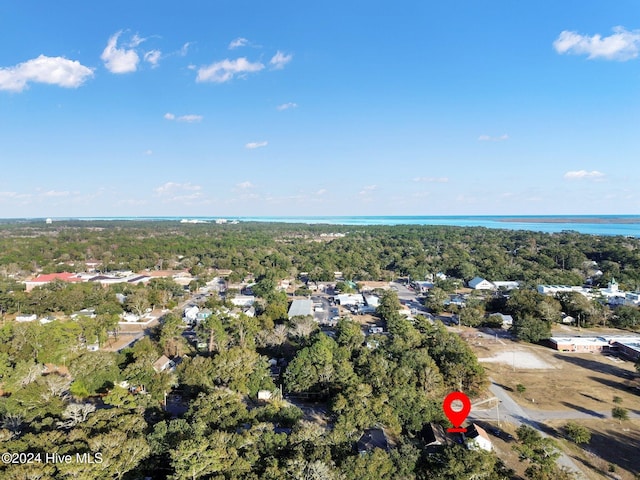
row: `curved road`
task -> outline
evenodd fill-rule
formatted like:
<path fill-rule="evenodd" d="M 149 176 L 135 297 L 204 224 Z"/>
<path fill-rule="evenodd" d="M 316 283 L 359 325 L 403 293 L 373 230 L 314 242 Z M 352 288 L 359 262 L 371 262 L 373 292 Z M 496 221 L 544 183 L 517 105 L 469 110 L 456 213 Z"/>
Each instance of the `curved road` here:
<path fill-rule="evenodd" d="M 535 429 L 544 437 L 550 437 L 541 429 L 541 423 L 547 420 L 564 419 L 597 418 L 611 418 L 611 412 L 600 412 L 587 410 L 583 411 L 553 411 L 531 410 L 524 408 L 517 404 L 503 388 L 492 379 L 490 379 L 491 383 L 489 390 L 500 402 L 499 406 L 485 410 L 472 410 L 469 417 L 481 420 L 492 420 L 507 421 L 517 426 L 524 424 L 531 426 Z M 562 452 L 558 460 L 558 464 L 576 473 L 577 479 L 585 479 L 587 478 L 570 457 Z M 630 418 L 640 418 L 640 414 L 633 412 L 629 412 Z"/>
<path fill-rule="evenodd" d="M 501 401 L 499 413 L 495 407 L 486 410 L 480 409 L 471 412 L 470 416 L 478 419 L 487 420 L 494 420 L 499 417 L 501 421 L 505 420 L 518 425 L 525 423 L 535 427 L 535 423 L 541 423 L 549 420 L 596 419 L 603 419 L 612 418 L 611 411 L 597 411 L 588 409 L 576 410 L 556 410 L 552 411 L 540 410 L 534 410 L 522 407 L 516 403 L 502 387 L 491 379 L 491 384 L 489 388 L 492 394 Z M 640 419 L 640 413 L 628 410 L 629 418 Z"/>

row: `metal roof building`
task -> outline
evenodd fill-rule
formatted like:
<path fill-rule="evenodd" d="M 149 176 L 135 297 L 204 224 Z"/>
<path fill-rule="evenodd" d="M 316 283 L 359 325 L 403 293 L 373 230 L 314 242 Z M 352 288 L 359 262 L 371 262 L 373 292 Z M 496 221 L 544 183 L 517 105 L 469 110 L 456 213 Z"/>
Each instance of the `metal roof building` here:
<path fill-rule="evenodd" d="M 309 299 L 296 299 L 291 303 L 288 313 L 288 318 L 290 319 L 297 316 L 313 316 L 313 301 Z"/>

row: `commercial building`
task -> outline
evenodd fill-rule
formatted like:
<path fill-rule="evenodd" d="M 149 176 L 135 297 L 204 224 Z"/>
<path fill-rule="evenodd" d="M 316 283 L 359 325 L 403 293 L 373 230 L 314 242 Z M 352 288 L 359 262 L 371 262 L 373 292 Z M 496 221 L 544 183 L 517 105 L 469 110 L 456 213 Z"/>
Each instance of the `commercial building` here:
<path fill-rule="evenodd" d="M 291 304 L 288 313 L 288 318 L 290 319 L 294 317 L 301 316 L 313 316 L 313 301 L 309 299 L 295 299 Z"/>

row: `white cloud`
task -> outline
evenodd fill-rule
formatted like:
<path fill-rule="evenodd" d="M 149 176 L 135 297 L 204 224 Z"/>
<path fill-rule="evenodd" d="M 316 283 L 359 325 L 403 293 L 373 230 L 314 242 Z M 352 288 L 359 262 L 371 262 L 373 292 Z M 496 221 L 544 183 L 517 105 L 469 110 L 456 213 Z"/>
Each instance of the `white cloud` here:
<path fill-rule="evenodd" d="M 492 137 L 488 135 L 481 135 L 478 137 L 478 141 L 492 141 L 494 142 L 505 141 L 509 139 L 509 137 L 506 133 L 497 137 Z"/>
<path fill-rule="evenodd" d="M 327 190 L 323 188 L 321 189 L 319 189 L 315 194 L 319 196 L 323 195 L 327 193 Z"/>
<path fill-rule="evenodd" d="M 289 102 L 277 106 L 276 109 L 280 111 L 286 110 L 289 109 L 296 108 L 299 106 L 295 103 L 293 102 Z"/>
<path fill-rule="evenodd" d="M 564 174 L 564 178 L 568 180 L 580 180 L 584 179 L 595 180 L 599 180 L 604 178 L 605 174 L 599 171 L 595 170 L 591 171 L 581 170 L 575 171 L 568 171 Z"/>
<path fill-rule="evenodd" d="M 44 197 L 66 197 L 70 195 L 70 191 L 61 191 L 49 190 L 51 191 L 42 192 L 40 195 Z"/>
<path fill-rule="evenodd" d="M 286 55 L 280 51 L 276 51 L 278 52 L 272 57 L 270 61 L 270 65 L 275 69 L 281 69 L 292 60 L 293 56 L 292 54 Z"/>
<path fill-rule="evenodd" d="M 149 149 L 147 150 L 143 153 L 147 156 L 149 156 L 153 154 L 153 150 Z"/>
<path fill-rule="evenodd" d="M 124 48 L 117 48 L 117 41 L 122 32 L 121 30 L 110 37 L 106 47 L 102 53 L 101 58 L 104 62 L 105 66 L 110 72 L 119 74 L 123 73 L 136 72 L 139 61 L 139 56 L 133 48 L 128 49 Z M 135 35 L 130 46 L 135 47 L 144 40 Z"/>
<path fill-rule="evenodd" d="M 263 141 L 259 142 L 250 142 L 245 145 L 246 148 L 249 149 L 255 149 L 265 147 L 269 144 L 268 143 L 267 141 Z"/>
<path fill-rule="evenodd" d="M 181 122 L 190 123 L 194 123 L 199 122 L 203 119 L 203 115 L 191 114 L 186 114 L 188 115 L 183 115 L 179 117 L 177 117 L 177 121 Z"/>
<path fill-rule="evenodd" d="M 450 180 L 449 179 L 448 177 L 416 177 L 412 180 L 415 182 L 438 183 L 446 183 Z"/>
<path fill-rule="evenodd" d="M 200 185 L 195 185 L 189 182 L 185 183 L 171 182 L 166 182 L 166 183 L 154 189 L 154 192 L 159 196 L 175 196 L 180 193 L 185 192 L 199 192 L 203 189 Z"/>
<path fill-rule="evenodd" d="M 231 49 L 231 50 L 249 45 L 249 41 L 245 38 L 241 37 L 239 37 L 230 42 L 228 48 Z"/>
<path fill-rule="evenodd" d="M 49 57 L 42 55 L 38 57 L 19 64 L 13 67 L 4 68 L 0 68 L 0 90 L 5 90 L 19 92 L 25 89 L 29 83 L 42 83 L 60 86 L 67 88 L 76 88 L 80 86 L 89 78 L 93 76 L 93 70 L 81 64 L 77 61 L 73 61 L 62 57 Z"/>
<path fill-rule="evenodd" d="M 175 120 L 179 122 L 190 123 L 194 123 L 202 121 L 204 117 L 202 115 L 190 114 L 180 116 L 176 117 L 176 115 L 172 113 L 168 112 L 169 113 L 164 114 L 163 118 L 167 120 L 171 120 L 171 121 Z"/>
<path fill-rule="evenodd" d="M 153 50 L 146 52 L 144 55 L 144 60 L 152 65 L 152 67 L 156 67 L 157 66 L 162 54 L 160 50 Z"/>
<path fill-rule="evenodd" d="M 135 34 L 134 34 L 128 46 L 132 48 L 134 48 L 138 46 L 146 40 L 147 39 L 140 37 L 137 33 Z"/>
<path fill-rule="evenodd" d="M 640 47 L 640 30 L 629 31 L 623 27 L 619 26 L 613 28 L 613 35 L 602 37 L 599 33 L 592 36 L 582 35 L 574 31 L 562 31 L 553 44 L 554 49 L 560 54 L 566 54 L 587 55 L 587 59 L 595 59 L 600 58 L 608 60 L 624 61 L 637 58 Z"/>
<path fill-rule="evenodd" d="M 255 186 L 252 182 L 248 181 L 244 181 L 246 182 L 242 182 L 235 185 L 238 189 L 245 190 L 253 188 Z"/>
<path fill-rule="evenodd" d="M 179 53 L 180 56 L 186 56 L 188 52 L 188 50 L 192 44 L 191 42 L 186 42 L 182 47 Z"/>
<path fill-rule="evenodd" d="M 370 194 L 378 188 L 377 185 L 369 185 L 369 186 L 362 187 L 364 188 L 359 192 L 359 195 L 365 196 Z"/>
<path fill-rule="evenodd" d="M 0 201 L 1 199 L 5 199 L 22 200 L 29 199 L 33 196 L 31 194 L 14 192 L 15 191 L 0 191 Z"/>
<path fill-rule="evenodd" d="M 259 62 L 252 63 L 244 57 L 233 60 L 226 59 L 221 61 L 199 69 L 196 82 L 206 82 L 223 83 L 231 80 L 236 76 L 256 72 L 264 69 L 264 65 Z"/>

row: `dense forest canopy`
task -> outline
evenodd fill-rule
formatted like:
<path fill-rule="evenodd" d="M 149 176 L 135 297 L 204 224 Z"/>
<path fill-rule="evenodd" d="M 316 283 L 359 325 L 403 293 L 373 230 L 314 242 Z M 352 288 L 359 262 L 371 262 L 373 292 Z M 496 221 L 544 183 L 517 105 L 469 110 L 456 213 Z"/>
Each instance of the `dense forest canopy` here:
<path fill-rule="evenodd" d="M 417 280 L 438 272 L 467 281 L 477 275 L 491 279 L 518 280 L 529 286 L 541 283 L 582 284 L 592 273 L 594 261 L 602 274 L 597 281 L 604 286 L 613 277 L 627 290 L 636 290 L 640 285 L 640 241 L 630 237 L 581 235 L 574 232 L 550 233 L 488 229 L 479 227 L 306 225 L 250 222 L 235 224 L 184 224 L 168 221 L 69 221 L 46 225 L 39 223 L 0 223 L 0 273 L 10 277 L 20 274 L 84 269 L 87 261 L 98 261 L 102 271 L 157 269 L 181 267 L 199 272 L 206 268 L 232 269 L 238 277 L 250 272 L 260 277 L 268 270 L 291 276 L 307 271 L 313 279 L 333 279 L 333 271 L 341 271 L 348 280 L 376 280 L 409 275 Z"/>
<path fill-rule="evenodd" d="M 432 424 L 447 425 L 440 403 L 448 391 L 461 390 L 475 397 L 487 387 L 487 375 L 466 342 L 442 324 L 418 315 L 411 321 L 400 313 L 401 304 L 395 291 L 381 292 L 376 314 L 387 331 L 366 335 L 360 323 L 342 317 L 334 328 L 325 331 L 309 317 L 287 317 L 288 295 L 276 288 L 278 280 L 307 278 L 309 282 L 335 281 L 335 272 L 342 272 L 344 290 L 353 289 L 349 281 L 434 278 L 438 272 L 447 275 L 427 296 L 424 303 L 437 314 L 452 287 L 474 277 L 519 281 L 522 287 L 510 295 L 471 299 L 459 316 L 463 325 L 476 326 L 487 320 L 485 312 L 502 310 L 514 315 L 513 332 L 522 340 L 537 341 L 546 336 L 562 310 L 580 317 L 585 324 L 609 320 L 604 307 L 574 294 L 548 298 L 529 288 L 541 283 L 605 285 L 615 277 L 623 289 L 637 290 L 640 283 L 640 242 L 636 238 L 587 236 L 569 232 L 553 234 L 479 228 L 417 226 L 369 227 L 248 223 L 222 225 L 140 221 L 98 221 L 47 224 L 24 222 L 0 224 L 0 436 L 7 452 L 56 453 L 101 459 L 93 463 L 0 465 L 0 478 L 221 478 L 434 479 L 465 478 L 507 479 L 511 474 L 494 455 L 452 444 L 433 452 L 426 448 L 422 432 Z M 189 293 L 170 278 L 155 278 L 143 285 L 51 282 L 26 293 L 22 280 L 40 273 L 84 271 L 90 266 L 101 272 L 183 269 L 194 275 L 191 291 L 223 270 L 230 283 L 249 276 L 255 280 L 255 317 L 236 312 L 228 299 L 210 295 L 202 304 L 213 313 L 188 333 L 198 341 L 187 341 L 182 313 L 174 306 L 187 304 Z M 117 352 L 86 350 L 89 344 L 100 345 L 118 330 L 119 315 L 126 311 L 141 314 L 153 306 L 165 309 L 159 323 L 134 344 Z M 358 453 L 354 445 L 367 429 L 384 429 L 392 446 Z M 528 478 L 565 478 L 555 464 L 528 457 Z M 57 314 L 57 321 L 20 323 L 11 321 L 16 313 Z M 634 327 L 640 323 L 636 307 L 621 307 L 615 320 Z M 185 408 L 179 415 L 167 412 L 167 397 L 173 391 Z M 523 432 L 520 449 L 526 453 L 541 442 Z M 314 399 L 318 404 L 304 411 L 294 401 L 298 397 Z M 174 359 L 176 370 L 157 369 L 157 360 Z M 269 403 L 256 401 L 260 391 L 272 392 Z M 92 313 L 73 317 L 71 313 L 90 308 Z"/>

